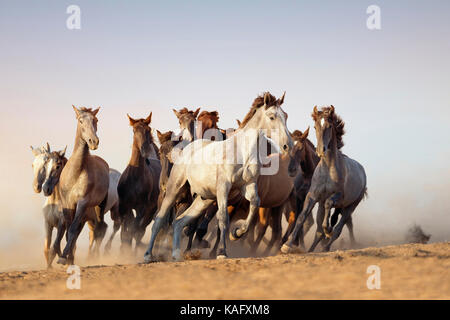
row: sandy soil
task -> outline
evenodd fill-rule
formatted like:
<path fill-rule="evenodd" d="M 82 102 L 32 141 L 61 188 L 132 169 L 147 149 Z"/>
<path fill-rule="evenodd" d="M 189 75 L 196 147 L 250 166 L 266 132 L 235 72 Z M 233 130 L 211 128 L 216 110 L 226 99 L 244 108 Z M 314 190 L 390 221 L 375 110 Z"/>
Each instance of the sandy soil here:
<path fill-rule="evenodd" d="M 241 258 L 222 260 L 201 260 L 178 262 L 162 262 L 150 264 L 110 265 L 81 267 L 81 290 L 66 289 L 67 274 L 65 268 L 60 266 L 50 271 L 17 271 L 0 273 L 0 299 L 7 299 L 450 299 L 450 242 L 443 243 L 400 245 L 325 253 L 279 255 L 262 258 Z M 369 265 L 378 265 L 381 271 L 381 290 L 368 290 L 366 283 L 368 278 L 367 269 Z"/>

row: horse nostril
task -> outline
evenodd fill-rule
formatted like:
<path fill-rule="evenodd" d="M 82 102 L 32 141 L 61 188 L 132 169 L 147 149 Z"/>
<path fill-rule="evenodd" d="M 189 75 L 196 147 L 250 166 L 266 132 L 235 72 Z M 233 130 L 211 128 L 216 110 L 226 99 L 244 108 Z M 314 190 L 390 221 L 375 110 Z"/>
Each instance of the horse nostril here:
<path fill-rule="evenodd" d="M 286 146 L 285 144 L 283 147 L 284 150 L 287 150 L 288 148 L 287 144 Z"/>

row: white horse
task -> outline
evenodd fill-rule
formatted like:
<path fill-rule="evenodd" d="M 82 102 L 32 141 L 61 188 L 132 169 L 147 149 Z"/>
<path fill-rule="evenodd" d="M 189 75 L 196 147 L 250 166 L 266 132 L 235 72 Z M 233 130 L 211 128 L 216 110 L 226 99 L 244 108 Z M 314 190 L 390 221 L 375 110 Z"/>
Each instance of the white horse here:
<path fill-rule="evenodd" d="M 180 260 L 180 240 L 182 228 L 197 217 L 216 200 L 218 207 L 217 215 L 221 238 L 217 258 L 226 258 L 226 237 L 229 225 L 229 217 L 227 211 L 227 200 L 229 195 L 240 191 L 250 203 L 249 214 L 243 225 L 233 231 L 232 236 L 238 238 L 245 234 L 259 206 L 259 199 L 257 189 L 257 181 L 262 165 L 258 152 L 258 146 L 264 147 L 272 138 L 276 140 L 284 152 L 288 152 L 292 145 L 292 140 L 286 125 L 287 114 L 282 110 L 281 106 L 284 100 L 284 95 L 278 100 L 268 92 L 256 98 L 249 112 L 240 126 L 229 139 L 218 142 L 203 140 L 196 140 L 183 149 L 176 160 L 167 183 L 166 194 L 156 216 L 152 230 L 150 244 L 143 258 L 146 263 L 154 261 L 152 251 L 156 237 L 178 194 L 185 184 L 189 183 L 191 192 L 195 199 L 189 208 L 174 221 L 174 233 L 172 257 L 176 260 Z"/>

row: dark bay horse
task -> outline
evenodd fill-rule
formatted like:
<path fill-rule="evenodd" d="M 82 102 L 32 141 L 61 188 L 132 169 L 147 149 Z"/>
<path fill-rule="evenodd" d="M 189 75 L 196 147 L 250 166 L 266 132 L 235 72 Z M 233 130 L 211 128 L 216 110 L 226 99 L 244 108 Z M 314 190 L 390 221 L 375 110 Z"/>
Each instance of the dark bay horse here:
<path fill-rule="evenodd" d="M 344 133 L 344 123 L 340 117 L 336 115 L 334 106 L 321 108 L 320 112 L 315 106 L 312 115 L 315 125 L 316 135 L 318 143 L 316 151 L 321 159 L 315 170 L 312 179 L 311 186 L 307 194 L 302 211 L 297 220 L 293 231 L 282 248 L 283 253 L 289 252 L 299 231 L 315 204 L 319 203 L 317 219 L 322 221 L 322 230 L 318 230 L 322 235 L 317 236 L 310 250 L 314 250 L 315 246 L 324 238 L 330 238 L 324 249 L 329 251 L 333 242 L 338 238 L 344 225 L 350 223 L 349 229 L 352 237 L 351 215 L 361 201 L 367 194 L 366 175 L 363 167 L 356 161 L 343 154 L 340 150 L 343 145 L 342 137 Z M 341 217 L 333 233 L 330 227 L 330 213 L 332 208 L 340 209 Z"/>
<path fill-rule="evenodd" d="M 128 165 L 120 178 L 117 190 L 119 195 L 119 214 L 123 219 L 122 230 L 122 244 L 131 248 L 133 238 L 135 239 L 136 245 L 136 250 L 141 244 L 141 240 L 144 235 L 146 227 L 149 225 L 157 208 L 159 192 L 159 179 L 161 171 L 161 165 L 157 155 L 158 149 L 153 141 L 150 125 L 152 113 L 145 119 L 140 119 L 136 120 L 128 115 L 129 123 L 133 130 L 133 141 L 131 157 Z M 136 213 L 136 217 L 134 217 L 132 211 L 134 209 Z"/>

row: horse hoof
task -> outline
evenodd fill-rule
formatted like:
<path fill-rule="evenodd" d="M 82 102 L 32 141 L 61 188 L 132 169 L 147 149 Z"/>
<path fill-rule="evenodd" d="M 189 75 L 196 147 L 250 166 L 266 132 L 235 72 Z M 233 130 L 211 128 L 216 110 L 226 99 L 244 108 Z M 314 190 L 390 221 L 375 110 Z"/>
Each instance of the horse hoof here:
<path fill-rule="evenodd" d="M 181 261 L 181 253 L 180 249 L 175 249 L 174 251 L 173 249 L 172 259 L 175 261 Z"/>
<path fill-rule="evenodd" d="M 282 253 L 287 254 L 291 252 L 291 248 L 286 244 L 283 244 L 283 245 L 280 250 Z"/>
<path fill-rule="evenodd" d="M 231 233 L 230 231 L 229 237 L 231 241 L 235 241 L 239 239 L 240 237 L 237 232 L 239 228 L 235 228 Z"/>
<path fill-rule="evenodd" d="M 227 256 L 225 255 L 217 255 L 216 259 L 218 260 L 222 260 L 227 258 Z"/>
<path fill-rule="evenodd" d="M 57 260 L 57 264 L 66 265 L 68 261 L 66 258 L 62 257 L 61 257 Z"/>
<path fill-rule="evenodd" d="M 155 262 L 157 262 L 157 260 L 154 256 L 150 254 L 146 254 L 145 256 L 144 254 L 144 263 L 147 264 Z"/>

